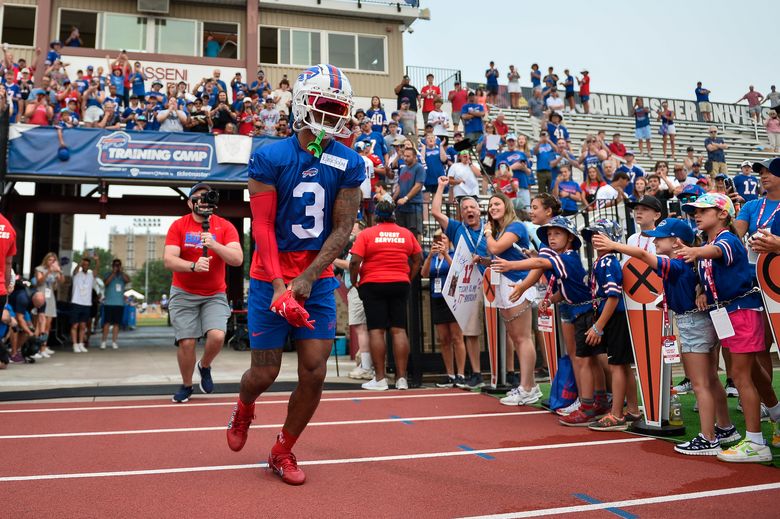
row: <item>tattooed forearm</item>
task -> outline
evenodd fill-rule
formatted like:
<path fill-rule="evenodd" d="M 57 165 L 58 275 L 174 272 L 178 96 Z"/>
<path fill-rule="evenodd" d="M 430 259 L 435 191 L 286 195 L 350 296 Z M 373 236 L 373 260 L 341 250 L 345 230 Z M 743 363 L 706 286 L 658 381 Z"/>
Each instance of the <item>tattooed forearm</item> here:
<path fill-rule="evenodd" d="M 311 279 L 317 279 L 325 268 L 329 265 L 341 254 L 349 239 L 356 217 L 362 195 L 359 187 L 354 188 L 342 188 L 337 194 L 333 209 L 333 225 L 331 233 L 323 244 L 322 248 L 305 272 Z"/>
<path fill-rule="evenodd" d="M 282 355 L 282 348 L 277 349 L 267 350 L 251 350 L 251 367 L 266 367 L 270 366 L 277 367 L 281 365 Z"/>

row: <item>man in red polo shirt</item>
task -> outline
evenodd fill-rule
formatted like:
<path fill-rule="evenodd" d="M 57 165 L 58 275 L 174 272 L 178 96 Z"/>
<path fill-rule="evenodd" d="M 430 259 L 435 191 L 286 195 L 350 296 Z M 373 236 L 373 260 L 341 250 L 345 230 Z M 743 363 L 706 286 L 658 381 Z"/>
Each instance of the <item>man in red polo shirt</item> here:
<path fill-rule="evenodd" d="M 451 104 L 452 111 L 451 115 L 453 123 L 453 129 L 457 132 L 461 119 L 462 107 L 468 102 L 468 93 L 467 89 L 462 88 L 460 82 L 456 81 L 454 84 L 454 89 L 448 93 L 448 99 Z"/>
<path fill-rule="evenodd" d="M 197 365 L 200 377 L 200 390 L 205 393 L 211 393 L 214 387 L 211 375 L 211 363 L 223 346 L 227 322 L 231 311 L 226 295 L 225 265 L 240 266 L 244 259 L 237 230 L 230 222 L 212 213 L 217 206 L 206 204 L 202 196 L 212 188 L 204 183 L 198 183 L 190 190 L 188 203 L 191 213 L 184 216 L 174 222 L 168 231 L 165 244 L 164 261 L 165 267 L 173 272 L 173 278 L 169 302 L 169 316 L 175 332 L 178 362 L 183 384 L 173 397 L 173 402 L 180 403 L 187 402 L 193 393 L 192 378 L 196 362 L 195 345 L 199 338 L 206 336 L 204 353 Z M 206 233 L 203 225 L 207 220 L 209 227 Z M 208 254 L 202 254 L 205 246 Z"/>

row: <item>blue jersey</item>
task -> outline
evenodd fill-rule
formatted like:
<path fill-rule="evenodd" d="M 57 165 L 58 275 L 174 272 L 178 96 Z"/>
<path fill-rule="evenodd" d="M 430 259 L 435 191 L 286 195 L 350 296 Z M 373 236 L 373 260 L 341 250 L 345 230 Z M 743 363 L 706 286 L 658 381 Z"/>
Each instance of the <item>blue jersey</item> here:
<path fill-rule="evenodd" d="M 135 108 L 129 107 L 124 110 L 122 114 L 122 118 L 128 118 L 131 114 L 135 114 L 137 118 L 140 115 L 144 112 L 143 108 L 139 105 L 139 106 Z M 126 121 L 126 130 L 134 130 L 137 124 L 135 119 Z"/>
<path fill-rule="evenodd" d="M 754 176 L 750 175 L 738 174 L 733 178 L 734 186 L 738 194 L 747 202 L 758 198 L 759 180 Z"/>
<path fill-rule="evenodd" d="M 424 149 L 425 153 L 425 157 L 426 175 L 424 185 L 429 186 L 437 185 L 439 176 L 447 176 L 444 165 L 441 161 L 440 154 L 440 146 L 435 146 L 429 149 L 426 145 Z"/>
<path fill-rule="evenodd" d="M 145 78 L 143 74 L 144 73 L 136 72 L 131 74 L 130 78 L 132 93 L 142 99 L 144 96 L 146 91 L 145 88 Z"/>
<path fill-rule="evenodd" d="M 702 259 L 697 261 L 698 274 L 709 304 L 715 303 L 710 283 L 714 283 L 718 301 L 724 301 L 731 300 L 746 293 L 753 288 L 755 273 L 755 267 L 748 262 L 747 251 L 741 240 L 734 234 L 726 230 L 722 230 L 710 245 L 718 247 L 722 252 L 722 257 L 714 260 Z M 725 308 L 729 313 L 739 309 L 758 309 L 762 307 L 761 297 L 759 293 L 754 293 L 748 296 L 738 299 Z"/>
<path fill-rule="evenodd" d="M 614 254 L 606 254 L 598 259 L 593 267 L 593 270 L 590 277 L 590 289 L 594 298 L 602 298 L 598 309 L 599 313 L 603 312 L 608 297 L 618 297 L 618 303 L 615 312 L 625 312 L 625 307 L 622 295 L 622 285 L 623 281 L 621 265 L 617 258 Z"/>
<path fill-rule="evenodd" d="M 506 163 L 510 168 L 514 163 L 521 162 L 526 162 L 528 165 L 528 158 L 524 152 L 517 150 L 512 151 L 508 150 L 501 153 L 496 157 L 496 164 Z M 512 170 L 513 178 L 517 180 L 520 189 L 529 189 L 529 181 L 528 174 L 520 170 Z"/>
<path fill-rule="evenodd" d="M 626 187 L 625 192 L 629 196 L 633 194 L 633 184 L 636 178 L 645 176 L 645 172 L 642 168 L 635 164 L 630 167 L 624 164 L 619 167 L 616 171 L 619 172 L 625 172 L 629 177 L 629 183 Z"/>
<path fill-rule="evenodd" d="M 725 151 L 722 149 L 717 149 L 713 151 L 707 150 L 707 155 L 709 160 L 713 162 L 725 162 Z M 720 137 L 712 138 L 707 137 L 704 141 L 705 150 L 709 144 L 723 144 L 724 140 Z"/>
<path fill-rule="evenodd" d="M 55 61 L 60 60 L 61 62 L 61 55 L 56 51 L 52 49 L 52 50 L 48 51 L 45 62 L 46 65 L 52 65 Z"/>
<path fill-rule="evenodd" d="M 576 317 L 591 310 L 593 306 L 577 303 L 585 303 L 591 299 L 590 289 L 587 284 L 588 275 L 583 266 L 578 251 L 568 250 L 561 254 L 548 247 L 544 247 L 539 252 L 539 257 L 550 261 L 553 268 L 545 272 L 548 279 L 553 276 L 556 287 L 565 302 L 571 305 L 572 316 Z"/>
<path fill-rule="evenodd" d="M 650 120 L 649 116 L 650 110 L 644 107 L 639 108 L 635 108 L 635 126 L 637 129 L 649 126 L 650 124 Z"/>
<path fill-rule="evenodd" d="M 696 101 L 699 102 L 709 102 L 709 94 L 705 89 L 701 87 L 697 87 L 695 90 Z"/>
<path fill-rule="evenodd" d="M 588 152 L 583 159 L 583 165 L 582 169 L 585 173 L 587 179 L 587 171 L 591 166 L 595 166 L 599 171 L 603 179 L 604 178 L 601 163 L 601 161 L 597 155 L 591 154 Z"/>
<path fill-rule="evenodd" d="M 541 71 L 537 70 L 536 71 L 532 70 L 530 75 L 533 89 L 534 88 L 542 86 L 541 85 Z"/>
<path fill-rule="evenodd" d="M 779 218 L 775 218 L 770 228 L 771 233 L 777 236 L 780 236 L 780 220 Z"/>
<path fill-rule="evenodd" d="M 668 307 L 674 312 L 680 314 L 696 308 L 696 288 L 699 283 L 699 278 L 693 265 L 681 259 L 671 259 L 665 256 L 657 256 L 658 263 L 655 272 L 662 280 Z"/>
<path fill-rule="evenodd" d="M 117 95 L 122 97 L 124 94 L 124 76 L 122 75 L 116 76 L 118 75 L 110 74 L 109 80 L 111 85 L 115 86 Z"/>
<path fill-rule="evenodd" d="M 286 139 L 261 147 L 252 155 L 248 167 L 248 177 L 263 183 L 275 186 L 277 194 L 276 236 L 279 252 L 300 251 L 319 251 L 332 231 L 332 212 L 337 193 L 341 188 L 358 188 L 365 178 L 365 162 L 357 153 L 333 139 L 329 140 L 319 159 L 301 147 L 295 135 Z"/>
<path fill-rule="evenodd" d="M 365 114 L 368 119 L 372 122 L 372 131 L 377 133 L 382 134 L 384 126 L 388 123 L 388 120 L 386 114 L 383 109 L 379 108 L 380 109 L 369 109 Z"/>
<path fill-rule="evenodd" d="M 479 117 L 474 117 L 464 122 L 464 131 L 466 134 L 471 133 L 482 133 L 484 128 L 483 125 L 483 119 Z M 466 103 L 462 108 L 461 112 L 464 116 L 470 112 L 484 112 L 483 106 L 475 103 Z"/>
<path fill-rule="evenodd" d="M 372 152 L 381 160 L 383 165 L 385 162 L 385 157 L 388 153 L 387 146 L 383 136 L 378 132 L 373 131 L 369 134 L 361 134 L 356 137 L 355 142 L 359 142 L 364 141 L 372 144 Z"/>
<path fill-rule="evenodd" d="M 537 171 L 550 170 L 551 168 L 550 162 L 555 159 L 557 155 L 553 146 L 548 143 L 540 143 L 536 149 L 535 156 L 537 160 Z"/>
<path fill-rule="evenodd" d="M 517 236 L 517 240 L 509 247 L 504 251 L 494 256 L 510 261 L 518 261 L 528 258 L 521 250 L 530 248 L 530 241 L 528 232 L 524 224 L 519 221 L 514 221 L 508 225 L 506 229 L 499 235 L 499 239 L 506 232 L 512 233 Z M 504 275 L 511 280 L 516 282 L 524 279 L 528 276 L 528 271 L 507 271 Z"/>
<path fill-rule="evenodd" d="M 752 235 L 760 228 L 766 228 L 771 226 L 776 213 L 780 212 L 780 201 L 774 200 L 769 200 L 764 197 L 746 203 L 741 209 L 736 219 L 740 221 L 744 221 L 748 223 L 747 235 Z"/>
<path fill-rule="evenodd" d="M 560 139 L 569 141 L 569 133 L 567 128 L 561 124 L 557 125 L 551 122 L 547 122 L 547 131 L 551 142 L 557 144 Z"/>
<path fill-rule="evenodd" d="M 398 177 L 399 197 L 405 197 L 417 183 L 424 185 L 425 181 L 425 169 L 420 162 L 416 162 L 411 168 L 405 164 L 400 167 Z M 413 212 L 422 204 L 423 200 L 422 189 L 404 204 L 397 207 L 396 212 L 404 213 Z"/>
<path fill-rule="evenodd" d="M 436 298 L 442 298 L 443 295 L 440 290 L 439 292 L 435 291 L 436 285 L 436 280 L 440 278 L 440 287 L 443 287 L 449 271 L 450 265 L 447 260 L 437 254 L 435 257 L 431 258 L 431 262 L 429 278 L 430 282 L 430 289 L 431 297 Z"/>
<path fill-rule="evenodd" d="M 484 229 L 484 223 L 481 223 L 479 229 L 474 229 L 466 225 L 459 221 L 450 218 L 445 233 L 449 239 L 456 247 L 461 239 L 465 241 L 466 245 L 471 253 L 483 257 L 489 256 L 487 249 L 486 238 L 483 233 Z M 479 270 L 484 272 L 485 267 L 478 263 Z"/>
<path fill-rule="evenodd" d="M 575 182 L 570 180 L 568 181 L 563 181 L 558 184 L 559 193 L 567 193 L 570 195 L 582 192 L 580 186 Z M 578 209 L 577 201 L 570 197 L 560 197 L 559 195 L 562 210 L 565 212 L 576 212 Z"/>

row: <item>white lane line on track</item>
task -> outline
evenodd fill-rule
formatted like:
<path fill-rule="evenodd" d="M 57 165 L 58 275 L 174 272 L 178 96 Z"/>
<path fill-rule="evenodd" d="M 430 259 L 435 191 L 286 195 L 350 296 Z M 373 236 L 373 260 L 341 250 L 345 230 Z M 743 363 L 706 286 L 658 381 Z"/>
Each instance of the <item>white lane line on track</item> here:
<path fill-rule="evenodd" d="M 608 440 L 562 443 L 557 444 L 516 447 L 452 451 L 352 458 L 317 460 L 306 460 L 298 461 L 299 466 L 322 465 L 333 465 L 357 463 L 365 463 L 440 458 L 463 456 L 473 456 L 479 454 L 496 454 L 518 452 L 550 450 L 581 447 L 587 447 L 653 441 L 658 441 L 653 438 L 639 437 Z M 0 483 L 36 480 L 53 480 L 87 478 L 116 477 L 202 472 L 225 471 L 266 468 L 268 463 L 252 464 L 169 468 L 121 471 L 81 473 L 47 474 L 20 476 L 6 476 L 0 477 Z"/>
<path fill-rule="evenodd" d="M 131 430 L 75 432 L 7 435 L 0 436 L 0 440 L 15 440 L 19 439 L 26 440 L 53 438 L 87 437 L 102 436 L 130 435 L 145 434 L 176 433 L 214 431 L 224 431 L 226 426 L 217 426 L 176 428 Z M 525 412 L 512 412 L 454 415 L 430 416 L 406 416 L 395 418 L 317 422 L 308 423 L 308 427 L 317 426 L 329 426 L 375 424 L 412 421 L 416 422 L 481 418 L 486 418 L 506 416 L 551 414 L 547 411 L 527 411 Z M 284 424 L 258 424 L 251 426 L 251 429 L 259 429 L 280 428 Z"/>
<path fill-rule="evenodd" d="M 28 413 L 82 411 L 117 410 L 168 408 L 190 409 L 199 407 L 220 406 L 235 406 L 235 401 L 229 402 L 208 402 L 193 404 L 153 404 L 118 406 L 76 407 L 50 408 L 3 409 L 0 409 L 0 413 Z M 322 398 L 320 402 L 337 402 L 358 400 L 362 402 L 374 400 L 409 399 L 451 397 L 478 396 L 482 393 L 461 391 L 452 393 L 422 394 L 396 394 L 366 397 L 363 393 L 355 393 L 355 396 Z M 255 405 L 282 404 L 288 404 L 289 399 L 284 400 L 257 400 Z"/>
<path fill-rule="evenodd" d="M 491 515 L 483 515 L 460 518 L 463 519 L 511 519 L 537 517 L 596 511 L 611 508 L 626 508 L 630 507 L 696 499 L 765 491 L 780 489 L 780 482 L 773 483 L 718 489 L 680 494 L 674 494 L 628 500 L 543 509 Z"/>

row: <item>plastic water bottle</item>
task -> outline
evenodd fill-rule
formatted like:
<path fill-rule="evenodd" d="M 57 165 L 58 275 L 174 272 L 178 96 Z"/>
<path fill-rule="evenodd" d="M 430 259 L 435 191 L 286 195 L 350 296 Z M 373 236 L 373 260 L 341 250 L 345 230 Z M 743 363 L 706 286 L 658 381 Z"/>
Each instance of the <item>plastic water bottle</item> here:
<path fill-rule="evenodd" d="M 670 426 L 683 426 L 682 410 L 682 406 L 676 391 L 675 389 L 671 389 L 671 397 L 669 411 L 669 422 L 668 422 Z"/>

